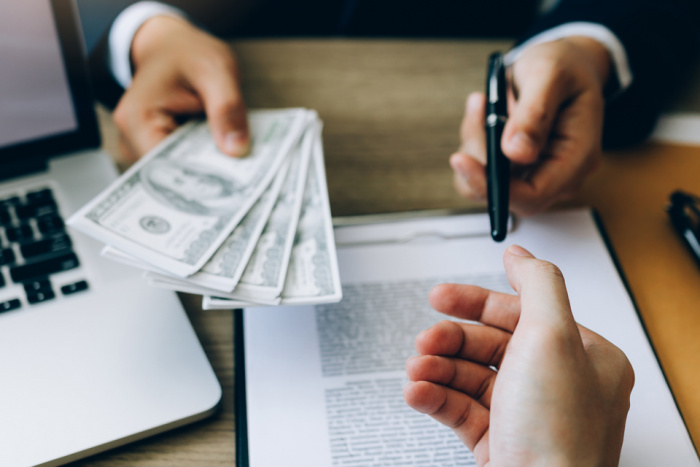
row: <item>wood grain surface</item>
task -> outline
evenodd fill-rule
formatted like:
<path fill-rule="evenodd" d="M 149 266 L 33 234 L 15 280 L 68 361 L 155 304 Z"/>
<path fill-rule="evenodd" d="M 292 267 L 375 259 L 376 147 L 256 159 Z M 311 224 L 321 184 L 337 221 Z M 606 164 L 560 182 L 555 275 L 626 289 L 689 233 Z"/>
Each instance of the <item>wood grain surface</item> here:
<path fill-rule="evenodd" d="M 509 41 L 262 40 L 233 42 L 242 71 L 244 95 L 249 109 L 300 106 L 316 109 L 324 122 L 324 144 L 333 216 L 440 208 L 484 208 L 465 201 L 455 194 L 448 159 L 459 143 L 458 130 L 467 94 L 484 88 L 486 59 L 491 51 L 508 49 Z M 606 155 L 602 168 L 588 181 L 574 204 L 589 204 L 599 210 L 611 236 L 667 376 L 696 442 L 700 439 L 700 397 L 695 394 L 700 382 L 700 340 L 694 337 L 700 326 L 700 275 L 667 224 L 663 208 L 670 190 L 679 186 L 700 194 L 700 149 L 649 145 L 626 152 Z M 220 413 L 204 421 L 81 461 L 77 465 L 114 466 L 171 466 L 234 465 L 233 356 L 233 319 L 229 311 L 202 311 L 197 296 L 180 295 L 224 389 Z M 119 160 L 117 132 L 107 111 L 98 109 L 105 147 Z M 681 110 L 700 110 L 697 92 L 689 99 L 679 100 Z"/>
<path fill-rule="evenodd" d="M 696 446 L 700 440 L 700 340 L 700 270 L 674 230 L 665 211 L 671 193 L 677 189 L 700 194 L 700 147 L 647 144 L 641 147 L 622 152 L 606 154 L 599 170 L 588 180 L 579 196 L 578 203 L 592 205 L 599 212 L 624 272 L 653 346 Z"/>

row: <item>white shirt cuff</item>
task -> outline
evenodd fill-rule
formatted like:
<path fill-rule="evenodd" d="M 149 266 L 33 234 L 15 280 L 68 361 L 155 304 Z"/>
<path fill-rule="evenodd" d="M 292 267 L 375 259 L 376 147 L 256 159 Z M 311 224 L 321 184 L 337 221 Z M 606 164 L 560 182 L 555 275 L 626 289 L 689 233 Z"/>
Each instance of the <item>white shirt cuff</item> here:
<path fill-rule="evenodd" d="M 571 22 L 552 28 L 534 36 L 508 52 L 505 56 L 505 65 L 512 65 L 523 53 L 528 48 L 541 43 L 549 42 L 572 36 L 583 36 L 596 40 L 606 48 L 610 54 L 620 87 L 618 92 L 623 91 L 629 87 L 633 80 L 633 76 L 629 66 L 626 52 L 618 37 L 606 27 L 598 23 L 584 22 Z"/>
<path fill-rule="evenodd" d="M 132 82 L 131 53 L 131 46 L 135 35 L 139 28 L 149 19 L 158 15 L 165 15 L 182 18 L 187 17 L 180 10 L 154 1 L 142 1 L 129 6 L 120 13 L 114 21 L 110 29 L 108 39 L 108 52 L 107 61 L 109 69 L 117 82 L 126 90 Z"/>

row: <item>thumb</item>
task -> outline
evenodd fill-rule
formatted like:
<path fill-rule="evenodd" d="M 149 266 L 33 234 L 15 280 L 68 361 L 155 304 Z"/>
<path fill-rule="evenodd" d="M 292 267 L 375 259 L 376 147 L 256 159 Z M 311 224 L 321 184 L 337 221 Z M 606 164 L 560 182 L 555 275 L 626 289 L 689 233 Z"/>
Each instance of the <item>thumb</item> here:
<path fill-rule="evenodd" d="M 223 100 L 219 100 L 210 95 L 205 95 L 204 107 L 213 136 L 219 149 L 226 154 L 238 157 L 242 157 L 248 153 L 250 142 L 246 110 L 240 95 L 228 96 Z"/>
<path fill-rule="evenodd" d="M 221 151 L 232 156 L 241 157 L 248 153 L 250 142 L 249 130 L 246 110 L 239 86 L 235 66 L 232 61 L 231 66 L 213 70 L 209 73 L 195 73 L 191 70 L 187 71 L 189 80 L 195 91 L 201 98 L 214 140 Z"/>
<path fill-rule="evenodd" d="M 535 162 L 546 145 L 559 110 L 566 97 L 563 80 L 557 80 L 553 74 L 535 74 L 528 69 L 524 69 L 518 77 L 517 61 L 514 67 L 514 79 L 517 84 L 518 96 L 504 130 L 502 141 L 502 149 L 505 155 L 514 162 L 522 164 L 531 164 Z"/>
<path fill-rule="evenodd" d="M 560 270 L 553 264 L 536 258 L 526 250 L 516 245 L 511 245 L 504 254 L 504 263 L 509 282 L 520 297 L 521 305 L 521 312 L 518 327 L 526 327 L 535 326 L 539 329 L 555 330 L 564 333 L 578 336 L 577 326 L 572 314 L 564 279 Z"/>

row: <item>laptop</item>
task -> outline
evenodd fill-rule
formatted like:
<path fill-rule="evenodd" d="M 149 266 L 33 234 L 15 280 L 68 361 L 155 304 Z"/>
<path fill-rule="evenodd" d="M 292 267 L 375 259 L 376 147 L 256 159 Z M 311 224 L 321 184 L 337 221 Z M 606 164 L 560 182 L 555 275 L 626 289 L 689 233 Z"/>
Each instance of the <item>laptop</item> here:
<path fill-rule="evenodd" d="M 0 466 L 58 465 L 209 416 L 215 411 L 221 398 L 221 387 L 176 294 L 147 287 L 137 271 L 99 257 L 101 244 L 65 227 L 63 221 L 118 176 L 110 157 L 99 149 L 100 141 L 86 69 L 86 59 L 75 6 L 71 0 L 37 0 L 4 3 L 0 20 L 0 254 Z"/>

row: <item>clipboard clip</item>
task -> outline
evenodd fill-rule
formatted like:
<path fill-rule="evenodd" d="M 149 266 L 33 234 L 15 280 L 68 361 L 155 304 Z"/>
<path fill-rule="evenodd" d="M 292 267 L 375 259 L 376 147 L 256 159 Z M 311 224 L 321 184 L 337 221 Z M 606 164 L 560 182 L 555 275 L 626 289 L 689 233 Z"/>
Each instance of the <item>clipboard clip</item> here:
<path fill-rule="evenodd" d="M 474 237 L 490 236 L 488 213 L 468 213 L 443 210 L 430 211 L 358 216 L 351 218 L 334 218 L 334 229 L 336 244 L 343 247 L 373 244 L 387 244 L 426 243 Z M 509 215 L 508 228 L 510 232 L 514 227 L 514 218 Z"/>

